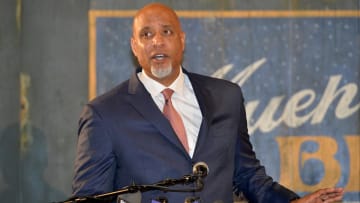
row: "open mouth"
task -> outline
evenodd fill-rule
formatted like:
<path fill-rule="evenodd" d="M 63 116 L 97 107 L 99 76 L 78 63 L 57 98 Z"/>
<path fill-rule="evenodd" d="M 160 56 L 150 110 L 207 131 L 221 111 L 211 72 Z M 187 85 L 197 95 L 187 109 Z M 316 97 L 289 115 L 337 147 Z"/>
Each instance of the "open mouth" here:
<path fill-rule="evenodd" d="M 152 56 L 151 59 L 158 60 L 160 61 L 163 60 L 169 56 L 165 54 L 156 54 Z"/>

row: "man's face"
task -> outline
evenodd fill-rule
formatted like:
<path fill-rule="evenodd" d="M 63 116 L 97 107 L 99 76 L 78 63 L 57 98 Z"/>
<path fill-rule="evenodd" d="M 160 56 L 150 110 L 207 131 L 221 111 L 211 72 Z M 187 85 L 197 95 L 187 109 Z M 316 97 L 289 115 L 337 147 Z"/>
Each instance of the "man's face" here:
<path fill-rule="evenodd" d="M 155 6 L 145 8 L 138 13 L 134 20 L 133 31 L 133 35 L 131 39 L 131 44 L 132 50 L 146 74 L 155 80 L 165 85 L 171 84 L 176 78 L 178 76 L 181 65 L 185 43 L 185 35 L 182 31 L 177 18 L 173 12 L 167 8 L 160 5 L 153 5 Z"/>

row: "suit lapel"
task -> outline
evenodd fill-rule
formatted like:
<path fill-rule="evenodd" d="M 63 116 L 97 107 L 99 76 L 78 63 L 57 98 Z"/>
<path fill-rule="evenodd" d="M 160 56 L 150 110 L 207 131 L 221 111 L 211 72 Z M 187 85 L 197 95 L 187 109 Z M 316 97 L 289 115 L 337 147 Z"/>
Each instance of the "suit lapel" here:
<path fill-rule="evenodd" d="M 191 73 L 185 72 L 188 75 L 194 90 L 197 99 L 200 107 L 201 112 L 203 116 L 202 122 L 200 128 L 194 153 L 193 158 L 196 158 L 197 154 L 203 149 L 201 148 L 208 147 L 204 144 L 207 138 L 209 127 L 210 126 L 213 113 L 214 106 L 212 102 L 213 101 L 208 98 L 212 98 L 209 91 L 200 80 L 198 80 L 194 79 L 194 77 Z"/>
<path fill-rule="evenodd" d="M 184 154 L 188 155 L 184 148 L 178 139 L 177 136 L 173 130 L 170 123 L 163 115 L 153 100 L 150 94 L 139 80 L 136 73 L 131 76 L 129 81 L 129 85 L 128 92 L 129 93 L 128 100 L 131 105 L 149 122 L 157 128 L 160 132 L 162 134 L 168 139 L 170 143 L 174 145 L 178 148 L 183 151 Z"/>

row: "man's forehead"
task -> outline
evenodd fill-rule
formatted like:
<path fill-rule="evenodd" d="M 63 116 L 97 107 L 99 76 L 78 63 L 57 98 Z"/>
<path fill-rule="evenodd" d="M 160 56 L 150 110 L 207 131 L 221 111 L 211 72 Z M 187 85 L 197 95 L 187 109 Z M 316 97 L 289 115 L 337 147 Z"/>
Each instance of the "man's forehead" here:
<path fill-rule="evenodd" d="M 173 28 L 174 26 L 170 24 L 163 24 L 157 23 L 159 24 L 147 25 L 146 24 L 138 27 L 141 29 L 151 29 L 155 27 L 155 26 L 161 28 Z"/>
<path fill-rule="evenodd" d="M 139 15 L 135 16 L 135 21 L 148 22 L 163 22 L 172 23 L 176 21 L 177 21 L 177 16 L 175 16 L 168 12 L 160 12 L 151 11 L 147 12 L 141 13 Z"/>
<path fill-rule="evenodd" d="M 159 16 L 148 17 L 144 16 L 140 16 L 134 20 L 134 28 L 139 29 L 148 29 L 157 27 L 158 28 L 175 28 L 181 24 L 174 19 L 168 18 L 165 16 L 157 15 Z"/>
<path fill-rule="evenodd" d="M 172 16 L 173 17 L 177 18 L 177 16 L 174 10 L 173 9 L 162 4 L 156 3 L 152 3 L 154 4 L 148 4 L 150 5 L 146 6 L 139 10 L 138 11 L 136 14 L 136 16 L 150 14 L 154 13 L 157 14 L 167 14 Z"/>

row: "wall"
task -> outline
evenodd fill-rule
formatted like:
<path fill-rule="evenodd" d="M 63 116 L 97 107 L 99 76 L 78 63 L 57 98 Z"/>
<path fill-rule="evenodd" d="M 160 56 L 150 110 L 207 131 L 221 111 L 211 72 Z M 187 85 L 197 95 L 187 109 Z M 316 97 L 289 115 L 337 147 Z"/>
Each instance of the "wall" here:
<path fill-rule="evenodd" d="M 46 1 L 37 0 L 33 1 L 15 1 L 7 0 L 1 2 L 0 57 L 1 62 L 0 121 L 1 177 L 0 185 L 2 202 L 47 202 L 64 199 L 70 194 L 73 163 L 75 151 L 77 120 L 83 104 L 87 101 L 88 61 L 88 29 L 87 13 L 89 6 L 89 2 L 84 0 Z M 17 7 L 22 10 L 16 13 Z"/>

